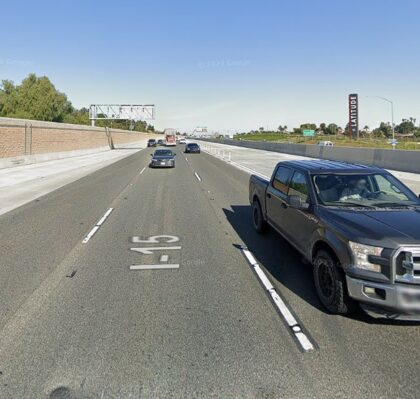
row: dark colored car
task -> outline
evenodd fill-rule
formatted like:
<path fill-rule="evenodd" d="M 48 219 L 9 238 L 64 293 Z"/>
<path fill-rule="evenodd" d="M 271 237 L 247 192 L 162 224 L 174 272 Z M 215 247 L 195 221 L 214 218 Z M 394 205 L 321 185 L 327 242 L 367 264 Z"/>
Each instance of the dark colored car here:
<path fill-rule="evenodd" d="M 157 145 L 162 146 L 164 145 L 164 141 L 161 139 L 160 138 L 157 142 Z"/>
<path fill-rule="evenodd" d="M 198 144 L 194 143 L 187 143 L 185 147 L 185 153 L 200 153 L 201 151 L 201 150 Z"/>
<path fill-rule="evenodd" d="M 411 190 L 386 170 L 374 167 L 322 160 L 280 162 L 276 167 L 270 181 L 252 175 L 250 179 L 249 199 L 252 206 L 252 220 L 255 229 L 261 233 L 270 225 L 296 248 L 312 264 L 316 291 L 322 304 L 332 313 L 350 313 L 358 302 L 364 310 L 374 316 L 416 320 L 420 320 L 420 200 Z"/>
<path fill-rule="evenodd" d="M 149 139 L 147 143 L 147 147 L 156 147 L 157 145 L 157 141 L 154 139 Z"/>
<path fill-rule="evenodd" d="M 171 151 L 173 150 L 165 149 L 158 149 L 153 153 L 155 154 L 151 154 L 152 158 L 149 166 L 153 168 L 157 168 L 166 167 L 174 168 L 175 166 L 175 158 L 176 154 Z"/>

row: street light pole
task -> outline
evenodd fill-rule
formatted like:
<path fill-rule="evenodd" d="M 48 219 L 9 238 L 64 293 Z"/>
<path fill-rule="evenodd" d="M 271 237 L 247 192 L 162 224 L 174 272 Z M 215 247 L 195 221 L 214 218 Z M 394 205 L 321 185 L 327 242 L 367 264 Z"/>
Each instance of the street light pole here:
<path fill-rule="evenodd" d="M 391 105 L 391 111 L 392 135 L 392 139 L 395 140 L 394 120 L 394 113 L 393 102 L 390 100 L 384 97 L 380 96 L 367 96 L 369 97 L 373 97 L 381 99 L 387 102 Z"/>
<path fill-rule="evenodd" d="M 391 110 L 392 128 L 392 135 L 393 141 L 395 138 L 394 121 L 394 115 L 393 102 L 390 100 L 386 98 L 379 96 L 375 96 L 375 97 L 383 100 L 387 102 L 391 105 Z"/>

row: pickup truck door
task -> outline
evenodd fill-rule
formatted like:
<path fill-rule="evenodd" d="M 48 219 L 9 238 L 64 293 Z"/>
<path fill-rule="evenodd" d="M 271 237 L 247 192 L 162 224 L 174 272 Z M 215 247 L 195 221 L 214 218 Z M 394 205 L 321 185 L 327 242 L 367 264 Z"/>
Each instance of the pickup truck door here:
<path fill-rule="evenodd" d="M 280 224 L 281 229 L 295 247 L 305 254 L 309 256 L 309 243 L 313 232 L 317 227 L 317 220 L 313 213 L 305 209 L 297 209 L 292 207 L 287 203 L 286 209 L 284 210 Z M 289 181 L 288 186 L 288 195 L 300 196 L 302 203 L 306 203 L 310 200 L 309 183 L 305 174 L 299 171 L 294 171 L 292 176 Z"/>
<path fill-rule="evenodd" d="M 285 166 L 278 166 L 274 173 L 266 191 L 266 213 L 269 223 L 281 233 L 286 235 L 281 225 L 284 217 L 284 214 L 287 208 L 288 182 L 292 175 L 292 169 Z"/>

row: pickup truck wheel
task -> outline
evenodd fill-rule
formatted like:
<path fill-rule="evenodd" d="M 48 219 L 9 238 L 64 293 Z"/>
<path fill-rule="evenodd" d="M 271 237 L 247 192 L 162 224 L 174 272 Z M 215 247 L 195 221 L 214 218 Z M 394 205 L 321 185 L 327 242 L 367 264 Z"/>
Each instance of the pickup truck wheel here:
<path fill-rule="evenodd" d="M 256 200 L 254 200 L 252 207 L 252 218 L 254 229 L 260 234 L 266 233 L 268 229 L 268 225 L 264 219 L 260 203 Z"/>
<path fill-rule="evenodd" d="M 316 255 L 314 261 L 314 276 L 316 291 L 321 302 L 331 313 L 340 314 L 348 314 L 354 312 L 357 307 L 357 303 L 348 296 L 345 280 L 345 276 L 342 270 L 338 268 L 336 260 L 326 251 L 320 250 Z"/>

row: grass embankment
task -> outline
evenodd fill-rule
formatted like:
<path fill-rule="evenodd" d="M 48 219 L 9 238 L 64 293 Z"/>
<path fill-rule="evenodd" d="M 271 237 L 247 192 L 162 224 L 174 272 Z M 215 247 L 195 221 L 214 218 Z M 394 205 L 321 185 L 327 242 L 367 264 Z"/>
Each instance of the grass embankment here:
<path fill-rule="evenodd" d="M 312 137 L 306 137 L 301 135 L 266 133 L 257 133 L 255 134 L 243 134 L 235 135 L 234 139 L 238 140 L 261 141 L 306 144 L 316 144 L 320 141 L 328 140 L 333 142 L 335 146 L 354 147 L 380 148 L 387 149 L 393 149 L 387 138 L 360 138 L 357 140 L 350 140 L 347 136 L 339 135 L 319 135 Z M 396 149 L 403 150 L 420 150 L 420 138 L 397 138 L 398 142 Z"/>

